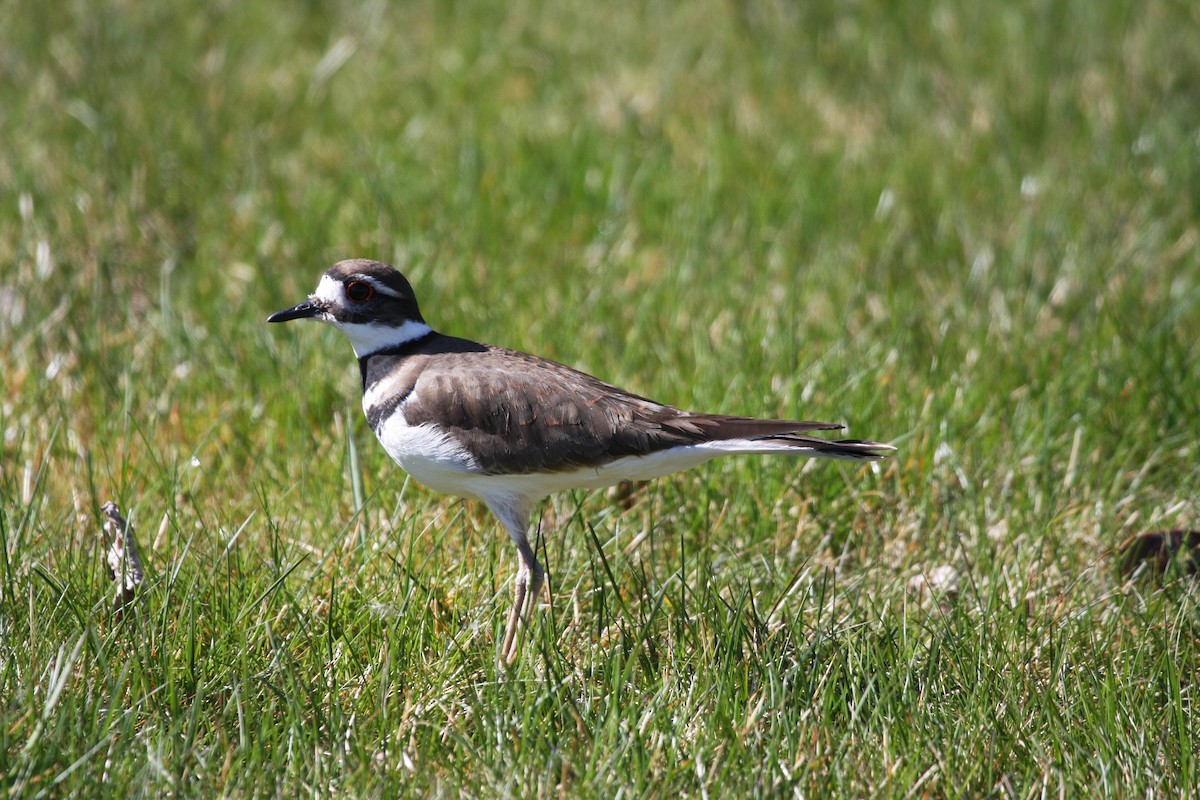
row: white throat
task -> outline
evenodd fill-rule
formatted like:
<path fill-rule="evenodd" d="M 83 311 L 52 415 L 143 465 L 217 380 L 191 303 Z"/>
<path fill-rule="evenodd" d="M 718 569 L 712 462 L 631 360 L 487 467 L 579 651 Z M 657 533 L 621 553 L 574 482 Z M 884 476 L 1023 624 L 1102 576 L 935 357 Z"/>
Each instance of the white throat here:
<path fill-rule="evenodd" d="M 421 338 L 433 330 L 425 323 L 409 320 L 398 326 L 375 323 L 332 323 L 348 337 L 358 358 L 386 349 L 397 347 Z"/>

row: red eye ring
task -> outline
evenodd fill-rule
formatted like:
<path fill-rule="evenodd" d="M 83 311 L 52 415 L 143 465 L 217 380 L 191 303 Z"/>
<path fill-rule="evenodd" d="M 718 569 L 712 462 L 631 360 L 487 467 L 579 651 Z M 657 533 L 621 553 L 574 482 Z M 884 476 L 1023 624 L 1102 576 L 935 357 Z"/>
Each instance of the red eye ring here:
<path fill-rule="evenodd" d="M 345 284 L 345 293 L 347 298 L 354 303 L 363 303 L 371 299 L 374 293 L 374 288 L 368 283 L 364 281 L 353 281 Z"/>

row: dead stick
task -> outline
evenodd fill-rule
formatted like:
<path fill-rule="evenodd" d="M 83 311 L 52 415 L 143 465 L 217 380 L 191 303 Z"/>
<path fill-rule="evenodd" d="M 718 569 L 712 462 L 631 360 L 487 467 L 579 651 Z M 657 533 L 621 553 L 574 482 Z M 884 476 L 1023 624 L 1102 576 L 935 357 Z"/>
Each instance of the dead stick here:
<path fill-rule="evenodd" d="M 127 522 L 122 516 L 117 505 L 110 501 L 103 504 L 101 508 L 106 517 L 103 527 L 107 546 L 106 555 L 106 563 L 110 576 L 117 584 L 114 607 L 118 614 L 126 604 L 132 601 L 144 577 L 142 565 L 137 546 Z"/>

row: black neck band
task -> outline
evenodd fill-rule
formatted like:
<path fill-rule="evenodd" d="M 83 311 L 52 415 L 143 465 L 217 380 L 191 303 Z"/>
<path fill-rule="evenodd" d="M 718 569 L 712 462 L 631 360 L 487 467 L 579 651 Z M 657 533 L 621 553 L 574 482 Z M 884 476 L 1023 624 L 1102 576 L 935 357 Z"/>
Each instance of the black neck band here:
<path fill-rule="evenodd" d="M 363 392 L 367 388 L 368 363 L 371 358 L 379 356 L 390 357 L 402 357 L 413 354 L 422 343 L 435 334 L 432 329 L 423 334 L 400 344 L 373 351 L 358 358 Z"/>

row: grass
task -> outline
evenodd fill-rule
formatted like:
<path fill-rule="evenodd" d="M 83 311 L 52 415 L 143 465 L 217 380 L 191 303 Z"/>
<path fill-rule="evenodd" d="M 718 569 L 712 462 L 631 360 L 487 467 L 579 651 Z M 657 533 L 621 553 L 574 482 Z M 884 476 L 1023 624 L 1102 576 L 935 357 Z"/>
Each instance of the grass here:
<path fill-rule="evenodd" d="M 14 796 L 563 796 L 1186 797 L 1198 791 L 1200 603 L 1194 578 L 1120 574 L 1111 549 L 1130 532 L 1200 525 L 1200 255 L 1200 60 L 1193 3 L 958 3 L 425 4 L 97 3 L 11 1 L 0 41 L 0 542 L 0 785 Z M 853 435 L 895 442 L 899 453 L 880 467 L 733 459 L 615 496 L 604 492 L 556 496 L 541 514 L 540 548 L 551 571 L 551 598 L 512 673 L 494 666 L 516 558 L 482 509 L 424 491 L 392 466 L 362 422 L 349 346 L 324 328 L 267 328 L 264 316 L 304 297 L 328 263 L 349 255 L 384 258 L 405 270 L 439 329 L 548 355 L 667 402 L 705 410 L 847 421 Z M 111 498 L 131 515 L 150 573 L 139 604 L 117 621 L 98 543 L 100 503 Z"/>

